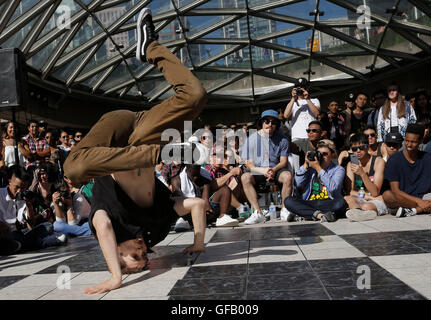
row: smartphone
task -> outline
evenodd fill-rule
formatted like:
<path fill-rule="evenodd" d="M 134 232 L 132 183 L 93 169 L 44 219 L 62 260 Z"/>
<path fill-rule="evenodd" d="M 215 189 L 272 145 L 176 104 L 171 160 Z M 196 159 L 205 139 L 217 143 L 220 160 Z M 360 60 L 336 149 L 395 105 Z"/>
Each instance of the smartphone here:
<path fill-rule="evenodd" d="M 351 154 L 350 157 L 350 161 L 354 164 L 358 165 L 358 158 L 357 154 Z"/>

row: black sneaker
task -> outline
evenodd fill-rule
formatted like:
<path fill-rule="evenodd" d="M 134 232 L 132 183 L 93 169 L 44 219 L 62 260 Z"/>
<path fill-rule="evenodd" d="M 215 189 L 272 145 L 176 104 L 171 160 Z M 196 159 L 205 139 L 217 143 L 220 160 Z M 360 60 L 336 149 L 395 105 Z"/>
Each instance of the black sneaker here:
<path fill-rule="evenodd" d="M 143 8 L 140 13 L 137 22 L 137 39 L 136 56 L 137 60 L 142 62 L 146 62 L 146 51 L 149 45 L 154 41 L 158 39 L 158 34 L 156 34 L 154 25 L 152 21 L 152 14 L 150 8 Z"/>
<path fill-rule="evenodd" d="M 397 210 L 396 217 L 398 218 L 407 217 L 416 215 L 416 212 L 413 210 L 409 208 L 405 208 L 401 207 Z"/>
<path fill-rule="evenodd" d="M 334 222 L 336 221 L 335 214 L 332 212 L 325 212 L 321 218 L 321 222 Z"/>

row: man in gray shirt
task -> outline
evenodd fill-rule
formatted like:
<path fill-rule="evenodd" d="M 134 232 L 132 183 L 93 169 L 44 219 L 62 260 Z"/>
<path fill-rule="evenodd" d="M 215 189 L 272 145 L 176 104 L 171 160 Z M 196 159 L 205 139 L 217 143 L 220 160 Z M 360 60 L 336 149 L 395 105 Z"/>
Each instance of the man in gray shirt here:
<path fill-rule="evenodd" d="M 244 173 L 241 178 L 245 195 L 250 203 L 254 210 L 252 215 L 245 221 L 245 224 L 253 224 L 260 223 L 265 221 L 264 213 L 260 208 L 257 195 L 255 188 L 256 184 L 264 184 L 271 181 L 282 184 L 282 189 L 281 193 L 283 201 L 287 197 L 291 195 L 292 189 L 292 173 L 287 169 L 289 150 L 289 144 L 287 139 L 283 134 L 279 132 L 280 122 L 278 118 L 278 113 L 274 110 L 267 110 L 262 113 L 259 122 L 259 130 L 248 137 L 242 150 L 242 160 L 246 161 L 246 166 L 249 172 Z M 287 209 L 282 208 L 282 211 Z"/>

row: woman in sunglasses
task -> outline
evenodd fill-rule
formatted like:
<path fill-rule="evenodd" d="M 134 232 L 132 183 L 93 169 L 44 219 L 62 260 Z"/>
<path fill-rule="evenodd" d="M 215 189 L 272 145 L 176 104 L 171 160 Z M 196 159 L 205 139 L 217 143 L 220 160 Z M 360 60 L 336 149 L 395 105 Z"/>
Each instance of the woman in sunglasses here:
<path fill-rule="evenodd" d="M 415 123 L 417 119 L 416 117 L 415 110 L 411 106 L 409 102 L 405 101 L 404 97 L 400 93 L 400 86 L 393 84 L 387 87 L 388 98 L 386 99 L 385 104 L 381 107 L 379 111 L 377 125 L 378 141 L 383 142 L 387 134 L 391 132 L 400 132 L 404 139 L 406 129 L 408 124 Z"/>
<path fill-rule="evenodd" d="M 369 152 L 368 139 L 364 134 L 355 134 L 351 139 L 351 150 L 357 157 L 357 163 L 349 162 L 347 166 L 346 175 L 345 187 L 347 195 L 345 199 L 349 206 L 349 209 L 346 213 L 347 218 L 352 221 L 363 221 L 375 219 L 377 215 L 383 215 L 388 213 L 388 209 L 384 202 L 380 193 L 384 178 L 385 161 L 380 157 L 371 156 Z M 359 198 L 358 193 L 361 188 L 365 188 L 365 198 Z"/>
<path fill-rule="evenodd" d="M 378 143 L 377 139 L 377 135 L 376 130 L 372 127 L 368 126 L 364 131 L 364 135 L 368 140 L 369 154 L 372 156 L 376 156 L 384 158 L 387 158 L 387 151 L 385 147 L 383 142 Z"/>

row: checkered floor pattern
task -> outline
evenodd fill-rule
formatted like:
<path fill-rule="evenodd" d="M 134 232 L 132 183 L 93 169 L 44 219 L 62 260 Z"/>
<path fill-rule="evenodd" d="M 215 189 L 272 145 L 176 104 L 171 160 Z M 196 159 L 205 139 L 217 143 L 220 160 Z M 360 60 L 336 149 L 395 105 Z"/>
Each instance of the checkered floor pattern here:
<path fill-rule="evenodd" d="M 97 295 L 84 295 L 82 290 L 109 278 L 106 263 L 95 239 L 91 237 L 71 238 L 66 246 L 0 258 L 0 300 L 154 300 L 180 299 L 195 300 L 213 300 L 217 299 L 236 300 L 321 300 L 370 299 L 418 300 L 431 298 L 431 215 L 420 215 L 400 219 L 390 216 L 379 217 L 375 220 L 363 222 L 352 222 L 342 219 L 334 223 L 302 222 L 289 223 L 278 221 L 255 225 L 224 229 L 216 228 L 207 229 L 205 238 L 206 246 L 205 252 L 191 258 L 182 254 L 182 250 L 193 242 L 193 232 L 176 233 L 172 231 L 164 241 L 158 244 L 150 256 L 150 268 L 140 274 L 124 275 L 122 287 L 109 293 Z"/>

